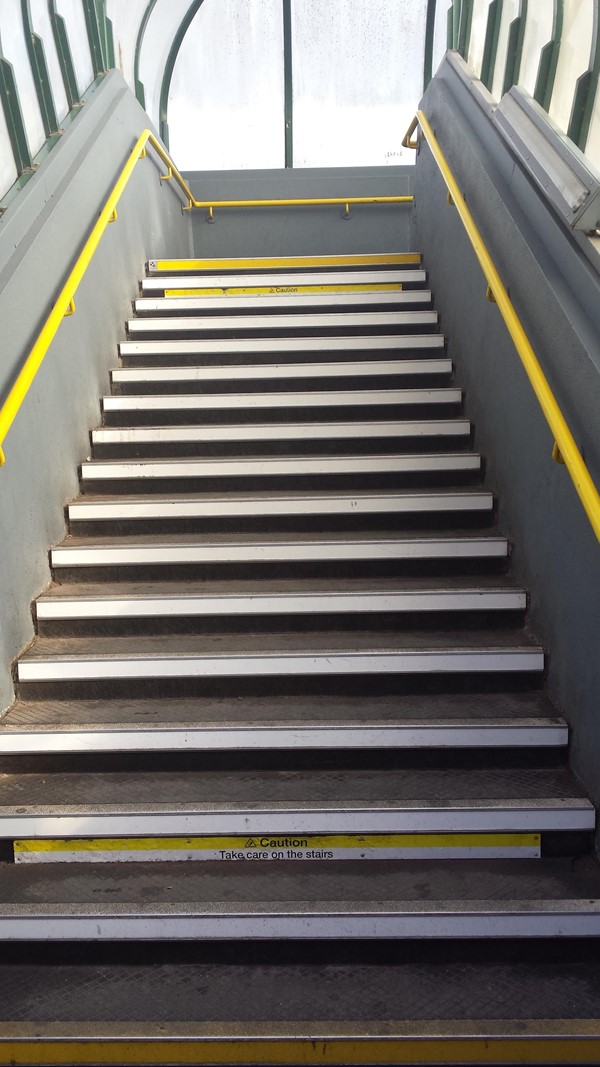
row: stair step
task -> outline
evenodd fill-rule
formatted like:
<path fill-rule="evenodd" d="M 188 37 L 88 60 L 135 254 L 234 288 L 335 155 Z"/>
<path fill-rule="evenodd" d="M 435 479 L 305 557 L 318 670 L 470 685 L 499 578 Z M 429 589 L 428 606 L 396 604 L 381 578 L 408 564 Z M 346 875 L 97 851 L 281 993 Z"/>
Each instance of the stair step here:
<path fill-rule="evenodd" d="M 341 539 L 333 537 L 261 538 L 223 536 L 215 541 L 163 535 L 162 539 L 113 537 L 109 544 L 82 538 L 70 538 L 51 550 L 51 564 L 54 569 L 69 567 L 100 567 L 239 562 L 372 560 L 505 558 L 508 553 L 507 539 L 497 536 L 447 536 L 435 538 L 430 536 L 357 538 L 354 534 Z"/>
<path fill-rule="evenodd" d="M 437 328 L 438 320 L 437 311 L 382 311 L 302 313 L 291 314 L 213 315 L 180 317 L 151 317 L 130 319 L 127 323 L 128 334 L 131 339 L 155 336 L 228 332 L 268 333 L 273 331 L 337 329 L 354 330 L 359 329 L 368 331 L 374 328 L 402 330 L 415 326 Z"/>
<path fill-rule="evenodd" d="M 195 425 L 112 427 L 101 427 L 92 431 L 92 444 L 97 445 L 142 445 L 222 442 L 307 441 L 307 423 L 282 423 Z M 310 440 L 368 440 L 399 437 L 407 438 L 470 437 L 471 423 L 466 419 L 411 420 L 389 420 L 357 422 L 310 422 Z"/>
<path fill-rule="evenodd" d="M 95 585 L 55 585 L 35 601 L 37 620 L 118 620 L 142 618 L 157 620 L 181 617 L 210 616 L 315 615 L 321 613 L 409 613 L 496 611 L 525 611 L 527 599 L 525 591 L 503 580 L 476 584 L 462 580 L 430 582 L 411 580 L 372 579 L 336 581 L 306 579 L 282 581 L 265 580 L 232 582 L 169 582 L 119 583 L 103 586 L 101 593 Z"/>
<path fill-rule="evenodd" d="M 192 765 L 184 770 L 80 771 L 3 774 L 0 783 L 0 836 L 8 839 L 55 838 L 264 834 L 555 833 L 589 832 L 595 828 L 595 810 L 571 774 L 563 768 L 512 768 L 481 766 L 449 768 L 347 769 L 258 770 L 194 769 Z M 456 879 L 469 897 L 470 891 L 463 874 L 456 871 Z M 281 892 L 279 870 L 271 892 Z M 385 899 L 374 894 L 369 900 Z"/>
<path fill-rule="evenodd" d="M 173 359 L 188 356 L 207 356 L 216 357 L 277 355 L 288 353 L 315 353 L 319 355 L 339 353 L 343 356 L 350 353 L 417 351 L 429 352 L 443 350 L 445 346 L 445 337 L 438 333 L 413 334 L 342 336 L 294 336 L 255 338 L 205 339 L 127 341 L 119 343 L 119 351 L 123 360 L 133 357 L 147 357 L 154 356 Z"/>
<path fill-rule="evenodd" d="M 358 267 L 383 268 L 419 266 L 421 262 L 421 254 L 414 252 L 400 252 L 396 253 L 368 253 L 307 256 L 308 255 L 291 256 L 224 258 L 148 259 L 147 274 L 156 275 L 163 273 L 211 273 L 223 271 L 240 271 L 311 270 L 345 268 L 349 271 Z"/>
<path fill-rule="evenodd" d="M 117 368 L 111 371 L 111 379 L 114 385 L 178 383 L 200 383 L 206 381 L 251 381 L 269 379 L 278 380 L 347 377 L 370 377 L 406 375 L 446 375 L 452 373 L 452 362 L 448 359 L 390 360 L 351 362 L 342 361 L 323 363 L 278 364 L 219 366 L 192 366 L 159 368 L 151 367 Z"/>
<path fill-rule="evenodd" d="M 431 304 L 432 293 L 425 289 L 410 290 L 376 291 L 351 293 L 329 292 L 287 293 L 229 296 L 225 305 L 221 296 L 140 297 L 133 302 L 136 316 L 160 316 L 222 313 L 226 305 L 227 313 L 256 311 L 262 314 L 288 312 L 303 314 L 308 308 L 317 311 L 327 308 L 340 309 L 353 308 L 385 308 L 391 306 L 415 307 Z"/>
<path fill-rule="evenodd" d="M 386 674 L 476 673 L 540 673 L 544 668 L 544 651 L 518 633 L 509 635 L 502 631 L 467 632 L 462 630 L 456 633 L 432 632 L 411 635 L 364 632 L 357 633 L 250 635 L 165 635 L 159 636 L 37 639 L 19 660 L 17 670 L 19 682 L 55 682 L 104 680 L 263 677 Z"/>
<path fill-rule="evenodd" d="M 447 490 L 434 492 L 420 492 L 370 493 L 366 492 L 340 493 L 254 494 L 250 496 L 239 496 L 231 494 L 199 495 L 177 498 L 156 494 L 146 497 L 110 499 L 89 497 L 68 504 L 69 521 L 182 519 L 235 516 L 240 517 L 340 515 L 410 514 L 432 512 L 491 512 L 494 503 L 492 494 L 484 490 Z"/>
<path fill-rule="evenodd" d="M 125 700 L 116 697 L 108 700 L 17 701 L 0 723 L 0 753 L 4 755 L 62 752 L 241 751 L 324 749 L 429 749 L 554 748 L 568 744 L 568 727 L 538 693 L 465 695 L 448 693 L 443 695 L 344 697 L 309 698 L 298 696 L 226 699 L 222 698 Z"/>
<path fill-rule="evenodd" d="M 332 475 L 370 474 L 374 475 L 402 473 L 480 471 L 482 458 L 476 453 L 458 453 L 438 453 L 354 456 L 319 456 L 248 458 L 243 456 L 212 459 L 196 458 L 152 460 L 92 460 L 81 463 L 81 476 L 83 484 L 98 481 L 167 479 L 171 480 L 213 478 L 291 477 L 309 475 Z"/>
<path fill-rule="evenodd" d="M 296 408 L 373 406 L 456 405 L 461 404 L 462 394 L 460 389 L 450 387 L 436 388 L 373 390 L 345 390 L 305 391 L 190 394 L 152 394 L 105 396 L 102 400 L 102 407 L 105 414 L 136 412 L 170 411 L 175 414 L 193 410 L 211 412 L 222 410 Z"/>
<path fill-rule="evenodd" d="M 165 290 L 182 289 L 223 288 L 227 290 L 257 286 L 279 288 L 305 286 L 327 286 L 408 284 L 424 285 L 426 281 L 426 271 L 405 269 L 398 270 L 344 271 L 282 272 L 261 274 L 258 278 L 255 274 L 214 274 L 210 276 L 177 274 L 171 276 L 163 274 L 143 279 L 141 285 L 143 295 L 163 294 Z"/>

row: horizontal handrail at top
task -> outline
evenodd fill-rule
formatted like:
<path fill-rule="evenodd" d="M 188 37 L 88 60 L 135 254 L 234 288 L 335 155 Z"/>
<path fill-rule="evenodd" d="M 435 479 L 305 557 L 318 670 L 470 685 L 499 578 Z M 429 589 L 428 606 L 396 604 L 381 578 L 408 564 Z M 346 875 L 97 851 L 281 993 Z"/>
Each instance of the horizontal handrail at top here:
<path fill-rule="evenodd" d="M 7 435 L 64 317 L 72 315 L 75 311 L 75 294 L 108 225 L 117 220 L 117 206 L 138 161 L 146 156 L 149 143 L 167 167 L 167 173 L 160 176 L 162 181 L 174 180 L 184 194 L 187 204 L 181 210 L 206 209 L 212 212 L 212 208 L 341 205 L 361 204 L 412 203 L 412 196 L 385 197 L 357 197 L 266 200 L 216 201 L 203 202 L 195 199 L 187 183 L 158 139 L 149 129 L 145 129 L 138 138 L 87 240 L 9 392 L 0 410 L 0 467 L 5 463 L 3 445 Z"/>
<path fill-rule="evenodd" d="M 428 120 L 423 111 L 419 110 L 403 139 L 402 146 L 416 148 L 418 142 L 410 140 L 418 125 L 423 133 L 448 190 L 450 200 L 457 210 L 488 284 L 489 295 L 497 304 L 543 413 L 554 437 L 559 454 L 566 466 L 596 536 L 600 541 L 600 496 L 525 331 L 457 182 Z"/>

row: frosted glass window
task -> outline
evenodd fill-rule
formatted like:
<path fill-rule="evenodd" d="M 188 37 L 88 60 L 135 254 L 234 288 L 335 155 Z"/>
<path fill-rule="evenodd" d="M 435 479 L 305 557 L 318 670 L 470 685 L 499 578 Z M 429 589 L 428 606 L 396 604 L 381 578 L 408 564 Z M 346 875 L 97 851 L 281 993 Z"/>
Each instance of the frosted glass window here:
<path fill-rule="evenodd" d="M 22 21 L 20 0 L 2 0 L 2 13 L 1 34 L 2 52 L 5 58 L 13 65 L 21 109 L 26 130 L 30 153 L 35 156 L 46 140 L 33 76 L 31 70 Z"/>
<path fill-rule="evenodd" d="M 120 70 L 131 89 L 135 92 L 134 79 L 134 69 L 135 51 L 139 29 L 145 11 L 148 5 L 148 0 L 107 0 L 106 12 L 113 25 L 113 31 L 115 51 L 115 66 Z"/>
<path fill-rule="evenodd" d="M 434 30 L 432 67 L 432 74 L 434 74 L 439 66 L 447 49 L 447 37 L 448 11 L 452 4 L 452 0 L 437 0 Z"/>
<path fill-rule="evenodd" d="M 84 14 L 81 0 L 56 0 L 56 11 L 64 18 L 79 92 L 82 95 L 94 79 L 94 75 Z"/>
<path fill-rule="evenodd" d="M 292 5 L 294 108 L 294 165 L 300 167 L 335 165 L 391 165 L 414 161 L 414 152 L 402 148 L 401 141 L 422 95 L 426 0 L 364 0 L 359 5 L 353 0 L 336 0 L 335 4 L 314 0 L 297 0 Z"/>
<path fill-rule="evenodd" d="M 547 3 L 528 5 L 527 15 L 519 79 L 519 84 L 532 95 L 535 89 L 540 62 L 541 51 L 552 38 L 553 20 L 553 4 Z"/>
<path fill-rule="evenodd" d="M 191 0 L 159 0 L 151 14 L 145 30 L 140 58 L 140 79 L 144 87 L 146 109 L 154 126 L 159 129 L 160 96 L 164 70 L 171 46 L 182 21 L 190 6 Z M 205 0 L 204 6 L 210 5 L 211 0 Z"/>
<path fill-rule="evenodd" d="M 3 109 L 0 106 L 0 197 L 4 196 L 17 179 L 18 175 L 15 163 Z"/>
<path fill-rule="evenodd" d="M 496 100 L 500 100 L 502 94 L 508 54 L 508 48 L 510 27 L 514 19 L 518 17 L 520 10 L 520 0 L 504 0 L 502 11 L 495 66 L 491 91 Z"/>
<path fill-rule="evenodd" d="M 551 116 L 563 132 L 567 132 L 577 79 L 588 69 L 593 29 L 594 5 L 587 0 L 565 0 L 562 36 L 554 86 L 549 112 Z"/>
<path fill-rule="evenodd" d="M 474 0 L 468 56 L 468 65 L 479 79 L 481 74 L 487 27 L 489 14 L 490 0 Z"/>
<path fill-rule="evenodd" d="M 57 51 L 51 24 L 47 0 L 30 0 L 31 23 L 33 31 L 42 39 L 54 104 L 58 121 L 62 121 L 68 112 L 69 108 L 59 63 Z"/>
<path fill-rule="evenodd" d="M 194 19 L 181 48 L 172 79 L 168 113 L 170 147 L 177 165 L 185 169 L 274 168 L 284 167 L 284 89 L 282 0 L 205 0 Z"/>

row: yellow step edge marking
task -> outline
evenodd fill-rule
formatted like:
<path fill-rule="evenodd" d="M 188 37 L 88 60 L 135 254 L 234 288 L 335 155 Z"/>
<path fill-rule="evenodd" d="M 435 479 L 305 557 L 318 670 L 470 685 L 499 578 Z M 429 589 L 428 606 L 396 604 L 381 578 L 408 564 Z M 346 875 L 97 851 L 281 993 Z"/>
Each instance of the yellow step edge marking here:
<path fill-rule="evenodd" d="M 52 839 L 19 839 L 14 842 L 15 862 L 44 862 L 65 859 L 101 862 L 112 859 L 157 859 L 167 854 L 173 859 L 230 861 L 371 859 L 378 858 L 436 858 L 442 856 L 466 857 L 515 855 L 537 858 L 540 853 L 540 834 L 474 834 L 368 834 L 315 835 L 299 834 L 209 835 L 182 837 L 140 837 Z"/>
<path fill-rule="evenodd" d="M 333 1028 L 333 1037 L 216 1038 L 204 1037 L 177 1038 L 81 1038 L 48 1040 L 43 1037 L 22 1040 L 0 1039 L 0 1063 L 28 1067 L 40 1065 L 156 1065 L 202 1064 L 255 1065 L 330 1065 L 334 1067 L 355 1064 L 371 1065 L 464 1064 L 597 1064 L 600 1056 L 600 1044 L 598 1036 L 548 1037 L 544 1035 L 455 1037 L 403 1036 L 351 1038 L 337 1037 Z M 523 1027 L 531 1028 L 533 1024 L 522 1023 Z M 39 1028 L 42 1034 L 46 1027 L 43 1023 Z M 543 1021 L 538 1029 L 547 1029 Z"/>
<path fill-rule="evenodd" d="M 356 285 L 346 284 L 286 286 L 262 286 L 224 288 L 168 289 L 164 291 L 165 297 L 226 296 L 320 293 L 344 293 L 402 291 L 404 286 L 400 283 L 372 284 L 363 283 Z"/>
<path fill-rule="evenodd" d="M 229 259 L 168 259 L 152 261 L 156 271 L 223 270 L 231 269 L 239 271 L 245 269 L 250 270 L 272 268 L 318 267 L 325 266 L 351 266 L 421 264 L 421 253 L 398 253 L 396 254 L 362 254 L 352 255 L 272 257 Z"/>

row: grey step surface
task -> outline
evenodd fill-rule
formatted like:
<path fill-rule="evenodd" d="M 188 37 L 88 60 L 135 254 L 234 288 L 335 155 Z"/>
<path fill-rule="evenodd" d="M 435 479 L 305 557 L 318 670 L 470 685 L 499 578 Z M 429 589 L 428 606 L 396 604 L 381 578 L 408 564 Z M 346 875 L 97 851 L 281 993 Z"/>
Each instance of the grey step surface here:
<path fill-rule="evenodd" d="M 338 352 L 342 358 L 349 353 L 394 352 L 416 351 L 441 353 L 445 346 L 445 338 L 439 333 L 417 334 L 338 336 L 329 335 L 300 337 L 288 336 L 283 337 L 208 339 L 126 341 L 119 344 L 119 352 L 125 363 L 129 357 L 163 357 L 173 359 L 185 356 L 204 356 L 213 359 L 238 357 L 264 357 L 268 355 L 291 354 L 315 354 L 321 356 L 325 353 L 330 357 Z"/>
<path fill-rule="evenodd" d="M 348 272 L 340 271 L 316 271 L 309 273 L 296 272 L 292 273 L 279 272 L 258 275 L 245 273 L 231 274 L 215 274 L 210 276 L 177 274 L 173 275 L 163 274 L 142 279 L 141 286 L 143 295 L 163 294 L 165 290 L 172 289 L 224 288 L 229 289 L 249 287 L 271 287 L 278 288 L 287 287 L 333 285 L 350 285 L 425 284 L 426 274 L 425 270 L 400 269 L 396 270 L 368 270 Z"/>
<path fill-rule="evenodd" d="M 480 471 L 481 465 L 480 454 L 469 452 L 447 453 L 435 452 L 419 454 L 386 454 L 362 456 L 347 455 L 339 456 L 322 455 L 314 456 L 249 458 L 245 456 L 209 459 L 193 458 L 146 460 L 139 459 L 123 460 L 89 460 L 81 464 L 81 478 L 84 485 L 96 481 L 129 480 L 168 480 L 214 478 L 291 477 L 309 475 L 321 476 L 355 474 L 377 475 L 385 474 Z"/>
<path fill-rule="evenodd" d="M 335 389 L 320 391 L 306 391 L 223 393 L 157 394 L 124 395 L 106 396 L 102 398 L 102 408 L 105 414 L 136 412 L 169 411 L 173 412 L 254 409 L 341 407 L 372 406 L 456 405 L 461 403 L 462 393 L 460 389 L 444 387 L 438 388 L 375 390 L 371 389 Z"/>
<path fill-rule="evenodd" d="M 66 838 L 221 834 L 225 835 L 252 834 L 502 833 L 592 831 L 595 821 L 595 810 L 573 777 L 564 769 L 487 767 L 477 768 L 409 769 L 254 770 L 114 771 L 3 774 L 0 784 L 0 836 L 7 838 L 51 837 Z"/>
<path fill-rule="evenodd" d="M 544 669 L 544 650 L 520 632 L 486 630 L 481 633 L 462 630 L 458 633 L 439 632 L 411 635 L 369 632 L 320 634 L 316 633 L 203 636 L 175 635 L 110 638 L 38 638 L 19 660 L 17 670 L 20 682 L 203 678 L 337 675 L 526 672 L 536 674 Z"/>
<path fill-rule="evenodd" d="M 452 532 L 436 537 L 427 534 L 359 536 L 351 531 L 342 537 L 338 535 L 254 536 L 225 534 L 216 539 L 205 536 L 165 535 L 112 536 L 108 543 L 92 538 L 70 536 L 50 551 L 52 568 L 182 565 L 209 563 L 307 561 L 373 560 L 502 559 L 508 555 L 507 538 L 493 534 L 477 536 Z"/>
<path fill-rule="evenodd" d="M 307 442 L 307 423 L 285 422 L 281 423 L 202 425 L 171 425 L 159 426 L 101 427 L 92 431 L 92 445 L 149 446 L 189 445 L 242 442 L 246 445 L 285 442 Z M 384 439 L 404 438 L 431 439 L 447 437 L 467 439 L 472 431 L 469 419 L 405 420 L 387 420 L 355 422 L 310 422 L 310 441 L 339 440 L 369 442 Z"/>
<path fill-rule="evenodd" d="M 192 494 L 184 498 L 161 494 L 111 499 L 104 496 L 95 499 L 89 495 L 68 505 L 69 521 L 167 520 L 218 517 L 242 517 L 338 515 L 342 516 L 422 514 L 429 513 L 491 513 L 495 500 L 489 491 L 468 489 L 412 492 L 366 492 L 260 493 L 251 495 L 229 494 Z"/>
<path fill-rule="evenodd" d="M 0 936 L 1 940 L 57 938 L 89 939 L 153 937 L 157 939 L 218 938 L 385 938 L 576 937 L 600 935 L 600 876 L 596 864 L 581 865 L 574 874 L 569 864 L 550 861 L 489 862 L 479 864 L 432 861 L 427 870 L 428 899 L 422 897 L 423 866 L 408 861 L 399 868 L 384 864 L 369 864 L 366 873 L 353 863 L 282 864 L 276 880 L 261 864 L 217 864 L 199 877 L 192 864 L 160 865 L 134 864 L 134 873 L 115 865 L 108 874 L 92 864 L 83 871 L 69 869 L 68 877 L 53 864 L 42 872 L 24 866 L 13 867 L 3 884 L 0 900 Z M 339 895 L 341 878 L 345 896 Z"/>
<path fill-rule="evenodd" d="M 289 331 L 333 329 L 361 330 L 382 329 L 406 330 L 416 326 L 436 330 L 439 318 L 435 311 L 387 311 L 333 312 L 284 314 L 220 315 L 134 318 L 127 321 L 128 334 L 131 339 L 166 335 L 216 333 L 220 332 L 267 333 L 278 330 Z"/>
<path fill-rule="evenodd" d="M 327 292 L 262 294 L 258 295 L 230 295 L 225 304 L 221 296 L 142 297 L 134 301 L 135 315 L 148 316 L 224 313 L 256 312 L 260 313 L 271 312 L 275 313 L 317 311 L 328 308 L 341 309 L 405 307 L 430 305 L 432 293 L 428 290 L 418 290 L 343 293 Z"/>
<path fill-rule="evenodd" d="M 561 747 L 568 743 L 568 727 L 538 693 L 470 696 L 452 694 L 404 697 L 343 697 L 311 698 L 289 695 L 284 699 L 245 696 L 234 700 L 221 698 L 125 700 L 117 698 L 98 700 L 17 701 L 0 723 L 0 754 L 65 752 L 218 750 L 222 751 L 323 748 L 392 748 L 427 749 Z"/>
<path fill-rule="evenodd" d="M 66 584 L 52 587 L 35 601 L 37 620 L 51 620 L 151 618 L 186 616 L 342 613 L 473 611 L 523 611 L 526 606 L 526 591 L 504 578 L 476 582 L 458 579 L 445 580 L 387 579 L 326 580 L 328 579 L 237 581 L 137 582 L 121 582 L 103 585 L 101 589 L 94 585 Z"/>
<path fill-rule="evenodd" d="M 117 368 L 111 371 L 111 380 L 114 385 L 196 383 L 216 381 L 239 381 L 334 378 L 339 377 L 374 377 L 408 375 L 446 375 L 452 372 L 452 364 L 449 359 L 387 360 L 372 360 L 366 361 L 346 361 L 303 363 L 280 363 L 175 367 L 159 368 L 153 367 Z"/>

